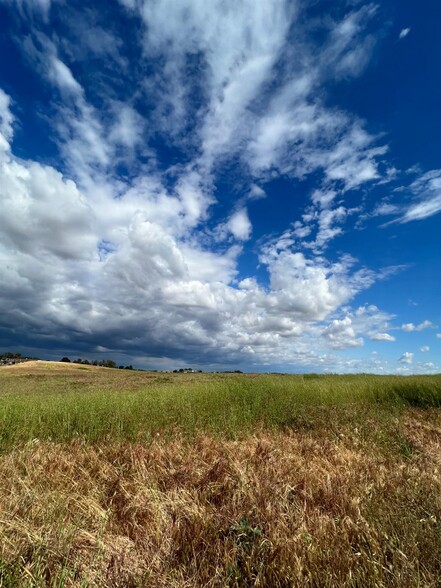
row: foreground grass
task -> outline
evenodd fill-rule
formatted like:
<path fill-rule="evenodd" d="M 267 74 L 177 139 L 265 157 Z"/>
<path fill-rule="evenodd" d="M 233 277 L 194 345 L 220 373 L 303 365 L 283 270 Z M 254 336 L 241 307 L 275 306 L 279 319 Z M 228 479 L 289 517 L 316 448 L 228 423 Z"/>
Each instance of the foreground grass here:
<path fill-rule="evenodd" d="M 436 587 L 440 585 L 441 551 L 441 445 L 440 378 L 378 378 L 370 376 L 265 376 L 126 374 L 114 370 L 32 367 L 0 371 L 1 456 L 0 461 L 0 586 L 15 587 L 244 587 Z"/>

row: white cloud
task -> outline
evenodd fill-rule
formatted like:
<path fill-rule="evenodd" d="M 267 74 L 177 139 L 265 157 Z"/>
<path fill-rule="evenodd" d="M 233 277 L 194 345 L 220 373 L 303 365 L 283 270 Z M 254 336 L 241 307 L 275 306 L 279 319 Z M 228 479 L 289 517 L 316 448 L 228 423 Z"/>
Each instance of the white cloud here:
<path fill-rule="evenodd" d="M 412 183 L 408 189 L 411 192 L 413 201 L 407 208 L 399 207 L 401 216 L 388 224 L 395 223 L 406 223 L 417 220 L 423 220 L 441 212 L 441 170 L 433 170 L 424 174 Z"/>
<path fill-rule="evenodd" d="M 32 162 L 25 162 L 15 158 L 8 153 L 10 149 L 9 144 L 0 161 L 0 193 L 4 214 L 0 215 L 1 241 L 13 251 L 20 251 L 25 254 L 38 256 L 53 255 L 71 259 L 91 258 L 95 241 L 92 228 L 93 212 L 73 181 L 67 180 L 55 169 Z M 5 136 L 12 140 L 12 128 L 13 118 L 8 108 L 9 100 L 5 99 L 4 93 L 0 93 L 0 107 L 6 105 L 6 109 L 2 114 L 2 123 L 5 128 Z"/>
<path fill-rule="evenodd" d="M 248 196 L 248 200 L 257 200 L 265 198 L 267 196 L 264 190 L 259 186 L 253 183 L 249 191 Z"/>
<path fill-rule="evenodd" d="M 409 208 L 399 222 L 405 223 L 415 220 L 421 220 L 437 214 L 441 211 L 441 192 L 435 195 L 429 199 L 414 205 Z"/>
<path fill-rule="evenodd" d="M 257 4 L 248 0 L 234 4 L 216 0 L 208 5 L 197 0 L 185 0 L 178 6 L 171 0 L 161 0 L 157 2 L 122 2 L 126 7 L 138 14 L 145 26 L 144 51 L 148 56 L 161 59 L 161 70 L 145 86 L 147 95 L 156 95 L 155 117 L 161 129 L 180 141 L 190 119 L 197 122 L 196 134 L 200 148 L 199 166 L 210 171 L 219 157 L 230 157 L 240 149 L 245 162 L 256 176 L 264 175 L 274 167 L 299 177 L 322 168 L 329 180 L 344 181 L 347 190 L 381 177 L 375 161 L 385 153 L 385 148 L 374 147 L 375 139 L 365 131 L 361 122 L 341 111 L 327 109 L 319 98 L 321 83 L 329 78 L 353 76 L 360 73 L 370 57 L 374 43 L 373 37 L 365 34 L 365 29 L 375 13 L 375 7 L 371 5 L 348 11 L 341 21 L 322 23 L 326 40 L 320 50 L 298 40 L 288 45 L 286 41 L 289 28 L 297 25 L 300 31 L 303 25 L 296 22 L 299 5 L 282 0 L 273 0 Z M 206 102 L 203 111 L 193 112 L 192 94 L 201 90 L 188 70 L 187 56 L 198 56 L 198 78 L 203 86 Z M 282 64 L 287 73 L 280 80 L 274 67 Z M 269 83 L 275 87 L 269 92 Z"/>
<path fill-rule="evenodd" d="M 436 336 L 438 339 L 441 339 L 441 333 L 437 333 Z"/>
<path fill-rule="evenodd" d="M 2 90 L 0 88 L 0 149 L 9 149 L 9 141 L 11 140 L 13 133 L 13 116 L 10 109 L 11 105 L 11 101 L 9 96 Z"/>
<path fill-rule="evenodd" d="M 357 121 L 352 120 L 344 113 L 328 111 L 318 104 L 311 105 L 307 102 L 311 89 L 302 85 L 302 78 L 281 91 L 280 97 L 275 98 L 266 115 L 259 121 L 247 151 L 247 160 L 255 174 L 267 172 L 275 167 L 286 173 L 301 177 L 321 169 L 329 182 L 343 182 L 346 190 L 354 189 L 364 183 L 381 178 L 375 160 L 386 153 L 387 147 L 373 147 L 375 138 L 367 133 Z M 297 104 L 291 97 L 299 94 Z M 297 89 L 294 84 L 302 86 Z"/>
<path fill-rule="evenodd" d="M 422 346 L 420 349 L 421 352 L 424 353 L 428 352 L 430 351 L 430 347 L 428 346 Z"/>
<path fill-rule="evenodd" d="M 52 168 L 33 163 L 24 163 L 9 160 L 0 164 L 0 175 L 2 179 L 0 186 L 0 194 L 3 208 L 7 213 L 0 216 L 1 240 L 8 246 L 33 255 L 58 255 L 66 258 L 91 257 L 95 243 L 92 227 L 93 219 L 93 211 L 72 181 L 64 179 L 61 174 Z"/>
<path fill-rule="evenodd" d="M 246 209 L 240 209 L 234 213 L 230 218 L 227 223 L 227 227 L 236 238 L 243 241 L 249 239 L 251 235 L 252 230 L 252 226 L 247 213 Z"/>
<path fill-rule="evenodd" d="M 237 208 L 231 215 L 226 222 L 221 223 L 214 229 L 213 234 L 216 242 L 229 241 L 233 238 L 242 242 L 246 241 L 251 238 L 252 230 L 252 225 L 249 219 L 247 209 L 241 206 L 240 202 Z M 241 200 L 246 201 L 247 197 Z"/>
<path fill-rule="evenodd" d="M 75 8 L 71 13 L 69 10 L 65 11 L 65 19 L 69 25 L 69 44 L 65 38 L 62 44 L 63 53 L 71 62 L 80 63 L 82 62 L 87 63 L 92 58 L 102 60 L 106 70 L 113 71 L 113 67 L 117 66 L 119 75 L 124 75 L 127 71 L 129 64 L 126 57 L 120 53 L 124 46 L 124 42 L 120 35 L 115 32 L 113 26 L 109 30 L 108 23 L 104 23 L 104 27 L 99 24 L 100 13 L 98 9 L 91 7 L 87 7 L 78 19 L 79 13 L 75 12 Z M 96 81 L 100 80 L 99 75 Z"/>
<path fill-rule="evenodd" d="M 128 148 L 132 148 L 141 143 L 143 139 L 144 128 L 145 124 L 143 119 L 134 108 L 126 104 L 119 104 L 115 104 L 116 120 L 110 132 L 109 139 L 117 145 L 121 145 Z"/>
<path fill-rule="evenodd" d="M 362 184 L 376 179 L 380 177 L 375 160 L 377 156 L 382 155 L 387 152 L 387 147 L 372 147 L 374 138 L 357 125 L 354 125 L 351 130 L 335 147 L 335 149 L 328 152 L 322 156 L 326 165 L 325 173 L 329 180 L 339 180 L 344 181 L 347 190 L 354 189 Z"/>
<path fill-rule="evenodd" d="M 360 336 L 358 339 L 352 325 L 352 321 L 350 317 L 346 317 L 341 320 L 333 320 L 331 324 L 323 331 L 323 335 L 331 347 L 337 349 L 346 349 L 352 347 L 359 347 L 363 345 L 363 340 Z"/>
<path fill-rule="evenodd" d="M 129 10 L 135 10 L 135 9 L 137 5 L 137 0 L 118 0 L 123 6 Z"/>
<path fill-rule="evenodd" d="M 98 109 L 88 102 L 85 90 L 81 84 L 74 76 L 70 67 L 61 59 L 57 45 L 45 35 L 39 32 L 32 38 L 27 38 L 23 44 L 23 50 L 27 59 L 53 88 L 61 94 L 61 101 L 55 92 L 53 103 L 55 114 L 53 118 L 53 140 L 57 142 L 65 164 L 71 175 L 83 189 L 97 189 L 97 184 L 104 184 L 110 168 L 119 162 L 115 152 L 118 145 L 124 140 L 128 141 L 129 133 L 133 137 L 133 127 L 136 123 L 140 132 L 143 126 L 129 105 L 119 104 L 120 115 L 115 124 L 115 101 L 110 100 L 110 118 L 104 108 Z M 106 128 L 106 119 L 112 121 L 110 128 Z"/>
<path fill-rule="evenodd" d="M 425 320 L 424 321 L 417 325 L 410 323 L 402 324 L 401 329 L 407 332 L 420 331 L 421 331 L 428 328 L 436 328 L 436 327 L 431 321 Z"/>
<path fill-rule="evenodd" d="M 323 190 L 317 189 L 313 193 L 311 198 L 314 204 L 319 204 L 321 209 L 328 208 L 333 201 L 337 195 L 337 191 L 333 189 L 327 189 Z"/>
<path fill-rule="evenodd" d="M 347 332 L 347 339 L 352 342 L 352 346 L 357 346 L 361 341 L 360 336 L 369 337 L 370 340 L 379 341 L 395 341 L 395 338 L 383 331 L 391 327 L 391 321 L 395 316 L 381 311 L 374 305 L 364 305 L 353 310 L 347 307 L 343 307 L 344 315 L 342 319 L 334 319 L 325 330 L 326 333 L 331 333 L 335 334 L 334 331 L 344 330 L 350 328 L 352 332 Z M 343 343 L 344 339 L 340 339 L 343 347 Z"/>
<path fill-rule="evenodd" d="M 347 211 L 342 205 L 337 208 L 332 210 L 329 209 L 321 211 L 319 215 L 317 237 L 316 235 L 315 245 L 319 248 L 324 246 L 332 239 L 342 233 L 341 227 L 337 226 L 337 223 L 341 223 L 347 216 Z"/>
<path fill-rule="evenodd" d="M 410 352 L 405 352 L 399 359 L 398 361 L 401 363 L 405 364 L 409 364 L 409 365 L 413 363 L 413 358 L 414 354 Z"/>
<path fill-rule="evenodd" d="M 332 23 L 332 31 L 329 40 L 322 57 L 322 66 L 324 69 L 335 66 L 339 76 L 343 77 L 359 75 L 369 60 L 375 41 L 372 36 L 363 34 L 367 23 L 376 15 L 377 7 L 373 4 L 368 4 L 356 10 L 350 12 L 339 22 Z"/>
<path fill-rule="evenodd" d="M 375 138 L 365 131 L 361 122 L 341 111 L 326 109 L 317 97 L 317 90 L 322 82 L 330 77 L 358 75 L 365 65 L 372 49 L 372 37 L 361 38 L 364 28 L 375 13 L 373 4 L 348 13 L 339 23 L 333 23 L 323 47 L 312 53 L 303 45 L 293 48 L 291 78 L 274 93 L 255 128 L 246 155 L 247 161 L 255 174 L 266 173 L 275 168 L 298 177 L 303 176 L 317 170 L 322 170 L 329 181 L 343 181 L 346 189 L 352 189 L 366 182 L 381 178 L 375 160 L 386 152 L 386 147 L 374 147 Z M 300 61 L 297 54 L 303 55 Z"/>
<path fill-rule="evenodd" d="M 409 28 L 405 28 L 401 30 L 399 35 L 399 39 L 403 39 L 404 38 L 410 33 L 411 29 Z"/>
<path fill-rule="evenodd" d="M 83 90 L 81 86 L 74 77 L 71 71 L 59 58 L 54 55 L 52 55 L 48 61 L 48 74 L 51 81 L 59 87 L 63 91 L 69 92 L 78 97 L 82 97 L 83 93 Z"/>
<path fill-rule="evenodd" d="M 391 204 L 387 202 L 383 202 L 378 205 L 375 209 L 373 213 L 374 216 L 383 216 L 392 215 L 398 213 L 399 213 L 400 210 L 398 206 L 394 204 Z"/>
<path fill-rule="evenodd" d="M 164 73 L 166 77 L 167 91 L 166 103 L 173 113 L 168 118 L 173 128 L 181 128 L 188 111 L 188 97 L 192 91 L 186 71 L 185 55 L 201 55 L 205 74 L 204 85 L 208 106 L 204 119 L 199 129 L 204 165 L 211 167 L 215 157 L 238 144 L 247 125 L 247 108 L 271 74 L 271 70 L 283 46 L 295 6 L 282 0 L 275 0 L 257 4 L 253 2 L 228 3 L 228 9 L 223 1 L 217 0 L 209 4 L 194 0 L 185 0 L 178 5 L 171 0 L 161 0 L 157 2 L 141 2 L 138 7 L 139 13 L 146 26 L 145 51 L 150 55 L 162 55 L 165 59 Z M 171 83 L 175 90 L 168 92 Z"/>
<path fill-rule="evenodd" d="M 377 333 L 373 335 L 369 338 L 373 341 L 382 341 L 393 342 L 397 339 L 396 338 L 387 333 Z"/>
<path fill-rule="evenodd" d="M 373 274 L 364 270 L 360 270 L 351 274 L 351 269 L 355 261 L 350 258 L 344 258 L 338 263 L 330 264 L 324 260 L 320 261 L 306 258 L 304 254 L 278 250 L 270 245 L 260 257 L 260 261 L 267 265 L 270 276 L 271 293 L 269 294 L 267 304 L 279 313 L 302 317 L 307 320 L 323 320 L 340 306 L 350 300 L 356 293 L 372 284 L 375 279 Z"/>
<path fill-rule="evenodd" d="M 312 230 L 312 227 L 303 225 L 300 221 L 295 221 L 293 224 L 292 236 L 293 235 L 299 239 L 303 239 L 311 234 Z M 294 241 L 290 240 L 288 244 L 292 244 Z"/>

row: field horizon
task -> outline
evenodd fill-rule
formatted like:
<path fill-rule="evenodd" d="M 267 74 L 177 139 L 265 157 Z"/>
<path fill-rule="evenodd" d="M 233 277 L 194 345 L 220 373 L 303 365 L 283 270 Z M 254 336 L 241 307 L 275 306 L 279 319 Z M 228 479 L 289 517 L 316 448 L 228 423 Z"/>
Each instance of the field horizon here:
<path fill-rule="evenodd" d="M 199 370 L 193 370 L 193 373 L 216 374 L 274 375 L 295 376 L 348 376 L 346 377 L 361 376 L 394 377 L 400 378 L 415 377 L 426 377 L 441 376 L 441 372 L 436 372 L 428 374 L 412 373 L 398 374 L 392 371 L 388 373 L 366 372 L 362 371 L 358 372 L 319 372 L 309 371 L 299 372 L 277 371 L 254 371 L 236 370 L 232 369 L 228 370 Z M 83 369 L 89 369 L 93 370 L 98 369 L 111 370 L 113 371 L 119 367 L 111 368 L 105 366 L 81 363 L 77 363 L 74 359 L 68 362 L 64 362 L 60 360 L 36 359 L 32 359 L 11 365 L 4 365 L 0 366 L 1 370 L 5 369 L 10 370 L 27 368 L 25 369 L 57 369 L 64 370 L 70 368 L 74 370 Z M 169 374 L 178 373 L 179 369 L 174 370 L 168 369 L 147 369 L 134 367 L 129 371 L 141 372 L 155 374 Z M 190 368 L 182 368 L 185 370 Z"/>

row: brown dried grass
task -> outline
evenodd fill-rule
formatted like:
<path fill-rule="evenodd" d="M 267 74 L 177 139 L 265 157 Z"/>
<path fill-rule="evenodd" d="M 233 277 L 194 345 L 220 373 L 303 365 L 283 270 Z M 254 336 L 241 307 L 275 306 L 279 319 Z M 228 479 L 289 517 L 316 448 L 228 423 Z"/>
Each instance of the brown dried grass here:
<path fill-rule="evenodd" d="M 105 442 L 93 445 L 78 440 L 65 444 L 34 442 L 14 449 L 0 457 L 0 586 L 145 587 L 165 588 L 210 587 L 383 587 L 439 587 L 441 494 L 440 457 L 441 432 L 438 412 L 408 410 L 397 425 L 401 445 L 377 444 L 350 426 L 337 433 L 324 426 L 314 430 L 258 430 L 254 435 L 228 441 L 201 434 L 191 441 L 179 436 L 155 439 L 152 443 Z"/>

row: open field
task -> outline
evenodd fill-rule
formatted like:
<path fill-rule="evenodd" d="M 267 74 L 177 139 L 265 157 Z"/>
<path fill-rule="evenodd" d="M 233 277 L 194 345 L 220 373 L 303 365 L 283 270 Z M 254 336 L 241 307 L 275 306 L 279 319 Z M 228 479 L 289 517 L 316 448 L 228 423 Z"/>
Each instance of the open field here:
<path fill-rule="evenodd" d="M 0 368 L 0 586 L 230 587 L 340 587 L 439 587 L 441 575 L 441 377 L 310 376 L 151 373 L 39 362 Z"/>

